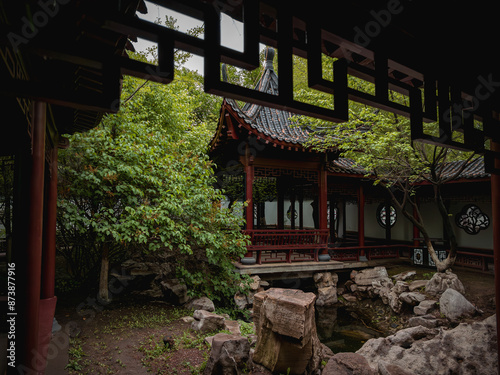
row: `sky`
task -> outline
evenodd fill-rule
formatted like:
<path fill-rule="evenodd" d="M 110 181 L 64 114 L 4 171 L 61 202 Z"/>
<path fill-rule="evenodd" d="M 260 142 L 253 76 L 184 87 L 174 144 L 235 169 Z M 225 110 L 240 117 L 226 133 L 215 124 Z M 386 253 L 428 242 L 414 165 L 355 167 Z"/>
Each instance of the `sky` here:
<path fill-rule="evenodd" d="M 164 21 L 165 16 L 171 16 L 177 19 L 177 24 L 179 27 L 179 31 L 185 32 L 190 29 L 196 26 L 202 26 L 203 22 L 199 20 L 186 16 L 182 14 L 146 1 L 148 12 L 146 15 L 139 14 L 139 17 L 152 22 L 159 18 Z M 243 24 L 231 18 L 223 13 L 221 13 L 221 45 L 240 51 L 243 51 Z M 186 63 L 186 67 L 193 70 L 197 70 L 201 74 L 203 74 L 203 58 L 199 56 L 193 55 L 190 60 Z M 148 47 L 154 46 L 156 44 L 143 39 L 138 39 L 134 46 L 137 51 L 143 51 Z"/>

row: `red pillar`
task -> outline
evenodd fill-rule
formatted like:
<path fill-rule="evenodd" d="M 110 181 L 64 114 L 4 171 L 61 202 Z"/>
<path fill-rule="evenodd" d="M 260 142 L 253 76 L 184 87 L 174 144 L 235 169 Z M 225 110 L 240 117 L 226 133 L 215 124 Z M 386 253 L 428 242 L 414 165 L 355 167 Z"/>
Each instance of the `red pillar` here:
<path fill-rule="evenodd" d="M 359 246 L 365 246 L 364 223 L 365 203 L 364 190 L 362 185 L 360 185 L 358 189 L 358 242 Z M 361 250 L 362 255 L 364 255 L 364 250 Z"/>
<path fill-rule="evenodd" d="M 26 269 L 26 292 L 23 305 L 24 311 L 20 311 L 25 327 L 25 340 L 22 349 L 22 364 L 30 369 L 38 369 L 39 327 L 40 289 L 41 275 L 42 251 L 43 225 L 44 195 L 45 140 L 46 130 L 46 102 L 35 102 L 33 108 L 32 149 L 29 196 L 30 201 L 28 224 L 27 256 L 23 265 Z"/>
<path fill-rule="evenodd" d="M 491 176 L 491 186 L 492 208 L 492 220 L 493 238 L 494 260 L 495 293 L 496 307 L 496 311 L 500 312 L 500 174 L 492 173 Z M 492 150 L 496 152 L 500 152 L 500 142 L 492 142 Z M 497 327 L 497 334 L 500 338 L 500 314 L 496 313 Z M 496 157 L 494 164 L 495 169 L 500 169 L 500 158 Z M 500 345 L 498 345 L 498 355 L 500 359 Z"/>
<path fill-rule="evenodd" d="M 56 232 L 57 198 L 57 165 L 58 149 L 56 144 L 51 151 L 50 177 L 47 186 L 47 190 L 45 205 L 46 206 L 45 213 L 44 231 L 43 254 L 42 262 L 43 266 L 42 271 L 42 277 L 41 294 L 42 298 L 50 298 L 54 297 L 55 283 L 55 266 L 56 244 Z"/>
<path fill-rule="evenodd" d="M 364 220 L 365 208 L 365 203 L 364 190 L 361 184 L 358 189 L 358 247 L 365 247 L 365 239 L 364 226 L 365 218 Z M 360 248 L 359 257 L 366 257 L 365 250 Z"/>
<path fill-rule="evenodd" d="M 246 230 L 252 230 L 254 218 L 253 217 L 253 189 L 254 173 L 254 169 L 253 165 L 250 160 L 247 160 L 245 167 L 245 199 L 247 203 L 247 206 L 245 210 L 246 226 Z M 249 250 L 241 261 L 242 263 L 247 265 L 256 263 L 256 259 L 253 257 L 253 253 Z"/>
<path fill-rule="evenodd" d="M 327 215 L 328 202 L 327 185 L 327 172 L 323 165 L 319 172 L 319 200 L 318 204 L 319 214 L 319 226 L 320 230 L 325 230 L 328 228 Z M 319 257 L 319 261 L 328 261 L 331 259 L 328 252 L 328 248 L 321 250 Z"/>

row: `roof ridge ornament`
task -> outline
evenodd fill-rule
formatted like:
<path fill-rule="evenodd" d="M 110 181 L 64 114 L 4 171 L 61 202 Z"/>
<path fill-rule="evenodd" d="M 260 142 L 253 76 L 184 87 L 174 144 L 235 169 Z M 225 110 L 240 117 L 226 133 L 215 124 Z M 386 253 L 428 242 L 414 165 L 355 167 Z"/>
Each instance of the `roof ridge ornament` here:
<path fill-rule="evenodd" d="M 272 70 L 274 71 L 274 67 L 273 62 L 275 54 L 275 52 L 274 48 L 270 47 L 266 47 L 265 56 L 265 69 Z"/>
<path fill-rule="evenodd" d="M 222 74 L 222 80 L 223 82 L 227 82 L 229 81 L 228 78 L 227 65 L 224 63 L 223 63 L 221 68 Z"/>

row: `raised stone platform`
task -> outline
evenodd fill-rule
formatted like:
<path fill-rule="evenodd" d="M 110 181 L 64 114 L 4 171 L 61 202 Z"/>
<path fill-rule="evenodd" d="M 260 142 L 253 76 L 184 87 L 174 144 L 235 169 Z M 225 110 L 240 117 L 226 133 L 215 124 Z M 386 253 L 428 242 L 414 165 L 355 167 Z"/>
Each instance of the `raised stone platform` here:
<path fill-rule="evenodd" d="M 335 272 L 348 271 L 356 269 L 379 266 L 396 261 L 393 259 L 376 259 L 378 260 L 360 261 L 350 261 L 344 262 L 331 260 L 326 262 L 315 262 L 311 261 L 305 262 L 279 263 L 275 263 L 244 265 L 238 262 L 234 263 L 235 267 L 235 271 L 241 274 L 252 275 L 262 275 L 265 280 L 278 279 L 284 279 L 305 278 L 312 277 L 314 273 L 323 272 Z"/>

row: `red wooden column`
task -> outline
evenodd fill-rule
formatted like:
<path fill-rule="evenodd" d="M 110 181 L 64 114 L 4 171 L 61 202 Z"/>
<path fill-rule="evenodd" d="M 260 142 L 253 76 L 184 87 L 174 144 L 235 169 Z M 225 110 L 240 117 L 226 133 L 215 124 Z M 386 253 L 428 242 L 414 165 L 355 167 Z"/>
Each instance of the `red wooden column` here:
<path fill-rule="evenodd" d="M 319 200 L 318 204 L 319 212 L 319 230 L 325 230 L 328 228 L 327 215 L 328 202 L 327 185 L 327 172 L 324 166 L 321 166 L 319 173 Z M 319 261 L 329 261 L 331 258 L 328 253 L 328 249 L 323 249 L 319 255 Z"/>
<path fill-rule="evenodd" d="M 365 218 L 364 220 L 365 208 L 365 199 L 363 186 L 360 183 L 358 190 L 358 244 L 361 248 L 365 246 L 365 239 L 364 226 Z M 360 249 L 360 257 L 366 257 L 364 249 Z"/>
<path fill-rule="evenodd" d="M 254 167 L 249 157 L 245 162 L 245 199 L 247 203 L 247 206 L 245 210 L 246 226 L 246 230 L 252 230 L 254 218 L 253 217 L 253 191 L 254 171 Z M 241 259 L 242 263 L 247 265 L 256 263 L 256 259 L 253 257 L 253 253 L 249 250 L 245 255 L 245 257 Z"/>
<path fill-rule="evenodd" d="M 23 300 L 22 306 L 23 310 L 19 314 L 23 320 L 24 330 L 23 345 L 18 349 L 22 351 L 20 358 L 22 365 L 29 369 L 38 370 L 39 363 L 38 359 L 39 339 L 39 319 L 42 252 L 44 197 L 44 192 L 46 117 L 46 102 L 35 102 L 33 106 L 32 147 L 30 175 L 28 223 L 26 236 L 28 236 L 26 249 L 15 249 L 22 251 L 26 257 L 22 266 L 25 270 L 25 292 L 22 296 Z"/>
<path fill-rule="evenodd" d="M 500 174 L 492 173 L 491 176 L 491 186 L 492 208 L 492 220 L 493 238 L 494 260 L 495 293 L 496 307 L 496 312 L 500 311 Z M 492 150 L 496 152 L 500 152 L 500 142 L 492 142 Z M 500 314 L 496 313 L 497 327 L 497 335 L 500 335 Z M 495 159 L 494 166 L 495 169 L 500 169 L 500 159 L 497 155 Z M 498 345 L 498 355 L 500 359 L 500 345 Z"/>

